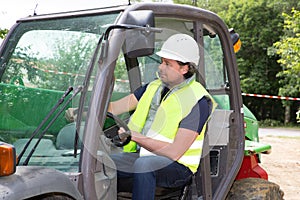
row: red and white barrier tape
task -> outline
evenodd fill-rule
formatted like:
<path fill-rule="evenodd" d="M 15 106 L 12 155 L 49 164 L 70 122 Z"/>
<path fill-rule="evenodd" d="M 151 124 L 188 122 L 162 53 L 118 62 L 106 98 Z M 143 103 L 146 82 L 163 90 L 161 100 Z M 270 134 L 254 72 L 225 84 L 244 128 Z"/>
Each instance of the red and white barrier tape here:
<path fill-rule="evenodd" d="M 243 96 L 249 96 L 254 97 L 267 98 L 276 99 L 287 100 L 300 101 L 300 98 L 289 97 L 279 96 L 268 95 L 252 94 L 242 93 Z"/>
<path fill-rule="evenodd" d="M 287 100 L 300 101 L 300 98 L 288 97 L 280 96 L 266 95 L 256 94 L 252 94 L 242 93 L 243 96 L 249 96 L 253 97 L 268 98 L 276 99 Z M 36 66 L 31 66 L 34 68 L 43 71 L 47 73 L 52 73 L 64 75 L 76 76 L 80 76 L 84 77 L 86 75 L 81 74 L 77 74 L 65 72 L 60 72 L 55 70 L 41 69 Z M 130 81 L 126 80 L 116 79 L 116 81 L 124 83 L 128 83 Z"/>
<path fill-rule="evenodd" d="M 62 75 L 77 76 L 85 77 L 85 75 L 83 74 L 78 74 L 66 72 L 62 72 L 55 70 L 43 69 L 37 67 L 37 66 L 33 66 L 31 67 L 37 69 L 46 73 L 52 73 Z M 117 82 L 128 83 L 129 83 L 129 80 L 116 79 Z M 94 76 L 91 77 L 94 78 Z"/>
<path fill-rule="evenodd" d="M 46 73 L 52 73 L 62 75 L 76 76 L 80 76 L 83 77 L 86 75 L 82 74 L 78 74 L 66 72 L 62 72 L 55 70 L 43 69 L 37 67 L 37 66 L 33 66 L 31 67 L 37 69 Z"/>

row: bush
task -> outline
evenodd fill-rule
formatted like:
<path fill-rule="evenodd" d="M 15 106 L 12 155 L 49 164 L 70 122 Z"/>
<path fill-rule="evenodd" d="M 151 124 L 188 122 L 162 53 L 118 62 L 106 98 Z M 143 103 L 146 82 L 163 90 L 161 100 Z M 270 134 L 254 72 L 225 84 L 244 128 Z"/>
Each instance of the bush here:
<path fill-rule="evenodd" d="M 270 119 L 264 119 L 266 120 L 259 121 L 259 126 L 262 127 L 281 127 L 285 125 L 281 122 L 276 120 Z"/>

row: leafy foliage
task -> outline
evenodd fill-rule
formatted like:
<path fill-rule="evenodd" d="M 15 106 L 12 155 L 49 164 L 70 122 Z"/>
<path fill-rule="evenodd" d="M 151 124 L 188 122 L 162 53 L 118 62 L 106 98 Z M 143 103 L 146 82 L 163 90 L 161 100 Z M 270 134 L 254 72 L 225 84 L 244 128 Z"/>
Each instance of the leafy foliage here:
<path fill-rule="evenodd" d="M 279 95 L 288 96 L 299 96 L 300 92 L 300 32 L 300 12 L 292 8 L 291 15 L 283 12 L 284 22 L 284 33 L 280 40 L 274 43 L 272 48 L 270 48 L 271 55 L 277 54 L 281 58 L 277 60 L 282 67 L 282 71 L 278 72 L 277 77 L 280 77 L 280 82 Z"/>
<path fill-rule="evenodd" d="M 219 14 L 220 16 L 220 12 L 224 10 L 227 10 L 229 5 L 230 5 L 230 1 L 226 0 L 174 0 L 173 2 L 175 3 L 191 5 L 195 6 L 212 11 Z"/>
<path fill-rule="evenodd" d="M 0 37 L 1 39 L 5 38 L 6 34 L 8 33 L 8 29 L 0 29 Z"/>
<path fill-rule="evenodd" d="M 241 77 L 241 86 L 243 91 L 248 93 L 277 94 L 277 86 L 276 75 L 280 68 L 276 61 L 269 58 L 267 54 L 267 49 L 273 42 L 277 40 L 282 33 L 281 28 L 282 19 L 277 17 L 280 15 L 280 11 L 273 8 L 264 1 L 255 1 L 252 0 L 248 1 L 243 1 L 234 3 L 229 6 L 229 11 L 225 18 L 225 19 L 230 26 L 235 28 L 236 31 L 239 32 L 243 44 L 241 50 L 238 54 L 238 64 Z"/>
<path fill-rule="evenodd" d="M 189 0 L 176 0 L 175 3 L 179 3 L 193 5 L 210 10 L 216 13 L 225 21 L 229 28 L 233 27 L 239 34 L 242 42 L 242 48 L 237 54 L 237 59 L 241 82 L 242 91 L 246 93 L 251 93 L 275 95 L 284 95 L 299 96 L 299 75 L 286 66 L 282 72 L 282 62 L 288 62 L 284 60 L 279 52 L 270 56 L 269 51 L 270 47 L 276 42 L 280 40 L 282 35 L 286 34 L 287 28 L 284 29 L 284 21 L 285 15 L 282 15 L 282 12 L 289 12 L 293 7 L 300 8 L 300 2 L 297 0 L 279 0 L 275 2 L 271 0 Z M 270 118 L 281 121 L 284 119 L 284 108 L 282 102 L 274 99 L 260 99 L 249 97 L 243 97 L 244 103 L 256 116 L 260 120 Z M 285 46 L 280 46 L 286 50 L 286 56 L 291 56 L 287 48 L 292 44 L 297 46 L 295 41 L 290 38 L 286 40 Z M 299 63 L 299 59 L 294 57 L 294 61 Z M 298 89 L 298 95 L 294 92 Z"/>
<path fill-rule="evenodd" d="M 2 80 L 5 83 L 13 83 L 12 81 L 16 76 L 20 80 L 24 80 L 24 75 L 28 76 L 28 79 L 31 80 L 35 77 L 35 72 L 36 71 L 32 70 L 31 66 L 36 64 L 37 58 L 36 60 L 36 55 L 29 54 L 31 47 L 29 46 L 27 47 L 22 48 L 20 47 L 16 48 L 14 54 L 13 54 L 11 59 L 8 64 L 9 66 L 7 69 L 6 73 L 3 75 Z"/>

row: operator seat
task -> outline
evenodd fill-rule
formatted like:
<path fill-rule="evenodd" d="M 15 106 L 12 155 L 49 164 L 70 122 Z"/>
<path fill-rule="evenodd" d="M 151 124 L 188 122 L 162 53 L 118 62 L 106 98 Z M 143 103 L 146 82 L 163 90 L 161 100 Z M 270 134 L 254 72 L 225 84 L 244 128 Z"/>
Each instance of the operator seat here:
<path fill-rule="evenodd" d="M 74 123 L 70 123 L 63 127 L 59 132 L 56 139 L 56 145 L 57 149 L 63 150 L 64 149 L 74 149 L 74 145 L 76 130 L 76 124 Z M 81 144 L 82 143 L 78 142 L 77 148 L 80 148 Z M 80 142 L 80 139 L 79 140 Z"/>
<path fill-rule="evenodd" d="M 155 196 L 155 200 L 179 200 L 177 199 L 184 200 L 191 200 L 192 194 L 192 181 L 193 179 L 191 175 L 191 178 L 187 185 L 183 186 L 184 187 L 173 188 L 157 187 L 156 189 Z M 118 191 L 118 200 L 128 200 L 132 199 L 132 192 L 131 194 L 132 183 L 131 178 L 127 178 L 129 179 L 122 179 L 122 181 L 118 181 L 118 188 L 122 188 L 122 191 Z"/>

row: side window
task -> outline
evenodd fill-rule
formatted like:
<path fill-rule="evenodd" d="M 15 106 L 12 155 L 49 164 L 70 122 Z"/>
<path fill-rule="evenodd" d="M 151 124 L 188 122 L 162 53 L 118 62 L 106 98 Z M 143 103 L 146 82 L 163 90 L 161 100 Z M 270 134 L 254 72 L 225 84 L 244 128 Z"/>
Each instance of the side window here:
<path fill-rule="evenodd" d="M 226 87 L 228 86 L 229 82 L 228 82 L 226 66 L 224 64 L 224 56 L 221 43 L 217 34 L 215 37 L 210 37 L 208 36 L 204 37 L 204 46 L 205 74 L 206 86 L 208 90 L 213 92 L 215 90 L 223 91 L 222 94 L 213 95 L 214 98 L 218 105 L 218 109 L 229 110 L 230 108 L 230 100 L 229 96 L 225 93 Z"/>
<path fill-rule="evenodd" d="M 142 83 L 143 84 L 149 83 L 150 82 L 158 78 L 157 76 L 158 68 L 159 64 L 160 66 L 160 60 L 161 58 L 155 54 L 145 57 L 141 58 L 139 58 L 139 67 L 141 75 Z"/>
<path fill-rule="evenodd" d="M 124 57 L 122 52 L 121 52 L 117 60 L 116 67 L 114 73 L 115 80 L 114 83 L 114 87 L 112 97 L 112 99 L 110 100 L 114 101 L 119 99 L 129 94 L 130 92 L 130 85 L 129 81 L 128 74 Z"/>
<path fill-rule="evenodd" d="M 205 65 L 205 69 L 206 83 L 207 89 L 220 89 L 225 87 L 227 82 L 227 76 L 223 60 L 223 54 L 222 47 L 220 43 L 219 37 L 217 35 L 214 37 L 204 37 L 204 43 Z"/>

